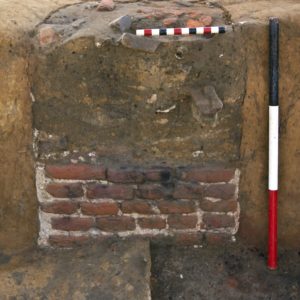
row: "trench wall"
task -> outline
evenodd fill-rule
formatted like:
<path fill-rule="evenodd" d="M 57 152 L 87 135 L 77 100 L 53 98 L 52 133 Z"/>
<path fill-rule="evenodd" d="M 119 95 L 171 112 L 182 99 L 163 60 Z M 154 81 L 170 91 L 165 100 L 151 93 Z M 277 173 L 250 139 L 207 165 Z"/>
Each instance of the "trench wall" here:
<path fill-rule="evenodd" d="M 151 52 L 138 49 L 128 40 L 115 44 L 102 39 L 95 33 L 101 24 L 94 23 L 93 35 L 87 36 L 84 31 L 67 40 L 75 31 L 71 21 L 63 26 L 57 20 L 47 21 L 35 28 L 36 22 L 26 23 L 24 29 L 29 35 L 18 32 L 18 44 L 11 26 L 4 25 L 1 47 L 2 94 L 1 99 L 1 156 L 2 160 L 1 219 L 0 242 L 2 249 L 18 249 L 36 244 L 38 230 L 41 244 L 63 245 L 80 241 L 111 234 L 163 234 L 178 239 L 180 233 L 187 234 L 192 241 L 207 239 L 212 233 L 233 235 L 262 248 L 266 246 L 267 228 L 267 166 L 268 34 L 266 20 L 270 14 L 279 16 L 281 22 L 280 41 L 281 53 L 280 62 L 281 78 L 280 85 L 281 113 L 280 164 L 279 243 L 284 247 L 298 247 L 300 242 L 298 232 L 299 223 L 298 158 L 298 69 L 298 18 L 299 8 L 297 3 L 278 3 L 271 7 L 268 2 L 258 1 L 254 3 L 225 4 L 234 21 L 248 21 L 236 31 L 227 36 L 196 40 L 180 40 L 170 43 L 166 40 Z M 60 177 L 47 171 L 50 166 L 105 169 L 101 178 Z M 140 174 L 142 181 L 116 182 L 108 177 L 109 170 L 117 170 L 126 177 L 127 171 Z M 207 196 L 206 192 L 218 186 L 225 188 L 234 185 L 234 192 L 229 199 Z M 120 185 L 131 192 L 131 200 L 107 194 L 106 189 L 117 191 Z M 216 23 L 223 24 L 223 12 L 216 9 L 212 14 Z M 176 213 L 164 212 L 160 206 L 165 202 L 176 207 Z M 181 198 L 176 196 L 176 188 L 186 185 L 190 187 Z M 185 170 L 195 170 L 194 178 L 184 179 Z M 210 226 L 204 215 L 219 216 Z M 169 171 L 172 176 L 165 182 L 160 172 Z M 155 181 L 146 178 L 153 170 L 158 174 Z M 149 199 L 142 194 L 145 189 L 158 199 Z M 225 171 L 235 175 L 229 178 L 217 177 Z M 78 216 L 90 220 L 85 224 L 77 221 Z M 46 14 L 45 8 L 36 18 L 42 20 Z M 46 39 L 41 39 L 41 27 L 45 28 Z M 97 197 L 91 196 L 92 186 L 98 191 Z M 214 103 L 209 111 L 202 102 Z M 219 174 L 213 182 L 207 174 Z M 54 44 L 46 46 L 50 39 Z M 107 24 L 106 16 L 102 21 Z M 107 54 L 114 56 L 114 61 Z"/>

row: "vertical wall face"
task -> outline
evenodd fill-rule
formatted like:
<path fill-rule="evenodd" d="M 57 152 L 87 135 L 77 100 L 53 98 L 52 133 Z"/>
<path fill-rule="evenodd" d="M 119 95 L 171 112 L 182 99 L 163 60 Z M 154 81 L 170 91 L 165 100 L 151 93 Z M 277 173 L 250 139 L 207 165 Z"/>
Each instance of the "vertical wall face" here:
<path fill-rule="evenodd" d="M 162 38 L 160 42 L 128 34 L 120 39 L 120 34 L 116 36 L 108 26 L 94 11 L 88 13 L 83 4 L 61 10 L 53 15 L 39 27 L 37 38 L 38 56 L 33 74 L 33 93 L 36 100 L 33 105 L 35 136 L 35 151 L 37 162 L 37 185 L 40 208 L 40 245 L 65 245 L 114 234 L 121 236 L 128 235 L 170 236 L 179 239 L 185 236 L 197 242 L 214 234 L 229 237 L 237 232 L 239 221 L 238 186 L 239 178 L 239 153 L 241 129 L 241 106 L 245 91 L 245 68 L 241 68 L 244 52 L 238 45 L 240 38 L 240 32 L 220 36 L 184 38 Z M 101 34 L 87 37 L 85 33 L 95 27 L 111 37 L 104 42 Z M 74 31 L 74 11 L 78 20 L 78 15 L 85 18 L 85 24 Z M 50 32 L 53 38 L 50 44 L 45 46 L 43 36 Z M 113 13 L 103 13 L 108 18 L 114 19 Z M 218 9 L 215 14 L 220 17 Z"/>
<path fill-rule="evenodd" d="M 28 67 L 27 47 L 25 42 L 18 42 L 14 39 L 0 34 L 0 55 L 1 59 L 0 68 L 0 74 L 1 78 L 0 85 L 0 162 L 1 166 L 0 179 L 0 249 L 10 250 L 11 249 L 21 249 L 35 244 L 38 226 L 37 209 L 37 201 L 34 180 L 34 170 L 32 154 L 32 130 L 31 107 L 31 100 L 29 94 Z"/>

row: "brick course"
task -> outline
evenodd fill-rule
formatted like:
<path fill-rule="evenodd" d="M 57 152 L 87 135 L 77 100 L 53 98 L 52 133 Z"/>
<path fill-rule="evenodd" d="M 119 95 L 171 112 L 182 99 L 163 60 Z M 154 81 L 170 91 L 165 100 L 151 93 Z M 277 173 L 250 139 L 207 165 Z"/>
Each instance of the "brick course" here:
<path fill-rule="evenodd" d="M 45 169 L 46 171 L 46 175 L 53 178 L 60 179 L 74 179 L 81 180 L 102 179 L 106 179 L 106 169 L 105 167 L 100 165 L 78 164 L 69 164 L 67 165 L 47 165 Z"/>
<path fill-rule="evenodd" d="M 51 195 L 54 197 L 59 198 L 73 198 L 82 197 L 83 195 L 82 183 L 71 183 L 67 184 L 57 183 L 51 183 L 46 186 L 46 191 Z"/>
<path fill-rule="evenodd" d="M 175 168 L 166 166 L 145 168 L 133 166 L 129 167 L 113 167 L 100 165 L 76 164 L 52 164 L 45 167 L 43 176 L 37 176 L 37 186 L 43 188 L 39 194 L 41 228 L 39 241 L 41 245 L 50 245 L 54 247 L 69 247 L 112 236 L 140 235 L 144 237 L 166 239 L 180 245 L 192 245 L 211 240 L 212 242 L 228 238 L 237 231 L 239 210 L 236 192 L 238 181 L 237 172 L 233 169 L 217 168 L 185 167 Z M 68 235 L 61 234 L 61 230 Z"/>

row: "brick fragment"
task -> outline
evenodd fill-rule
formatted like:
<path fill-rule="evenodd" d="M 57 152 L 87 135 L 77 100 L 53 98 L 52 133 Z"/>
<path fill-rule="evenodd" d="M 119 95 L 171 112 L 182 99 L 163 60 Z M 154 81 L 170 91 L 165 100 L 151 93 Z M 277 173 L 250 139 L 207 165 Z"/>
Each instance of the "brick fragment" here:
<path fill-rule="evenodd" d="M 100 165 L 78 164 L 69 164 L 67 165 L 47 165 L 45 169 L 46 171 L 46 175 L 53 178 L 60 179 L 69 179 L 86 180 L 99 179 L 97 180 L 106 179 L 106 169 L 104 166 Z"/>
<path fill-rule="evenodd" d="M 117 215 L 119 208 L 117 203 L 115 202 L 108 202 L 96 203 L 84 202 L 82 203 L 81 204 L 81 212 L 86 215 L 95 215 L 93 216 L 100 215 Z"/>
<path fill-rule="evenodd" d="M 235 220 L 233 216 L 221 214 L 216 214 L 204 213 L 203 218 L 203 225 L 205 229 L 210 229 L 223 228 L 234 227 L 235 225 Z"/>
<path fill-rule="evenodd" d="M 209 197 L 221 199 L 225 200 L 232 199 L 233 199 L 235 195 L 235 191 L 236 187 L 234 184 L 212 184 L 205 188 L 204 195 L 205 197 Z"/>
<path fill-rule="evenodd" d="M 146 185 L 142 185 L 138 187 L 138 189 L 137 193 L 140 198 L 153 200 L 160 199 L 164 198 L 166 190 L 160 185 L 154 184 L 148 184 Z"/>
<path fill-rule="evenodd" d="M 108 169 L 107 177 L 110 182 L 119 183 L 142 183 L 144 180 L 144 176 L 142 172 L 142 171 L 136 169 L 128 168 L 122 168 L 118 169 Z"/>
<path fill-rule="evenodd" d="M 200 168 L 195 167 L 191 168 L 188 168 L 183 170 L 181 173 L 180 179 L 186 181 L 192 181 L 208 183 L 227 182 L 233 179 L 235 171 L 234 169 L 214 168 L 209 169 L 207 168 Z"/>
<path fill-rule="evenodd" d="M 123 200 L 128 200 L 133 198 L 134 194 L 134 192 L 133 187 L 124 185 L 109 185 L 95 184 L 91 184 L 87 186 L 87 197 L 90 199 L 103 198 L 107 198 Z"/>
<path fill-rule="evenodd" d="M 88 243 L 89 241 L 89 237 L 83 236 L 73 236 L 55 235 L 50 235 L 49 238 L 49 242 L 51 246 L 62 247 L 68 247 L 81 246 Z"/>
<path fill-rule="evenodd" d="M 141 228 L 148 229 L 162 229 L 166 228 L 166 220 L 160 217 L 151 217 L 147 218 L 140 218 L 138 219 L 138 223 Z"/>
<path fill-rule="evenodd" d="M 94 219 L 92 218 L 69 217 L 63 217 L 61 218 L 52 218 L 51 222 L 52 224 L 52 228 L 54 229 L 68 231 L 86 231 L 90 229 L 94 226 Z"/>
<path fill-rule="evenodd" d="M 203 190 L 204 190 L 203 186 L 195 184 L 181 183 L 179 183 L 175 188 L 174 190 L 173 197 L 179 199 L 201 199 L 201 198 L 203 194 Z"/>
<path fill-rule="evenodd" d="M 165 18 L 162 23 L 163 23 L 163 26 L 165 27 L 172 26 L 170 25 L 174 26 L 178 20 L 178 18 L 176 17 L 167 17 L 169 18 Z"/>
<path fill-rule="evenodd" d="M 196 211 L 196 209 L 195 204 L 191 201 L 162 201 L 157 203 L 158 207 L 161 213 L 166 214 L 189 213 L 191 213 Z"/>
<path fill-rule="evenodd" d="M 201 209 L 208 212 L 233 212 L 237 210 L 237 201 L 235 200 L 222 200 L 214 202 L 207 199 L 204 199 L 200 201 L 200 205 L 199 203 Z"/>
<path fill-rule="evenodd" d="M 71 214 L 76 212 L 79 206 L 77 202 L 71 201 L 54 201 L 56 202 L 47 203 L 43 203 L 39 206 L 41 206 L 41 210 L 47 213 L 60 214 Z"/>
<path fill-rule="evenodd" d="M 114 216 L 110 217 L 100 217 L 96 219 L 96 224 L 99 229 L 103 231 L 112 232 L 130 231 L 134 230 L 136 226 L 134 218 L 125 216 Z"/>
<path fill-rule="evenodd" d="M 174 174 L 173 170 L 171 168 L 163 167 L 159 167 L 155 168 L 156 167 L 147 170 L 144 170 L 145 179 L 149 181 L 156 181 L 163 182 L 167 182 L 171 180 Z"/>
<path fill-rule="evenodd" d="M 67 183 L 69 184 L 61 183 L 51 183 L 46 186 L 46 191 L 51 195 L 54 197 L 59 198 L 73 198 L 82 197 L 84 193 L 83 191 L 82 184 L 80 183 Z"/>
<path fill-rule="evenodd" d="M 58 34 L 53 27 L 54 26 L 48 25 L 47 25 L 40 27 L 38 35 L 40 46 L 44 47 L 50 45 L 59 40 L 59 36 Z"/>
<path fill-rule="evenodd" d="M 176 215 L 172 215 L 168 216 L 168 223 L 170 228 L 173 229 L 191 229 L 196 227 L 198 219 L 197 216 L 193 215 L 186 215 L 174 214 Z"/>
<path fill-rule="evenodd" d="M 154 213 L 153 209 L 150 204 L 144 201 L 136 200 L 134 201 L 125 201 L 121 203 L 121 209 L 123 213 L 131 213 L 148 214 L 152 214 Z"/>

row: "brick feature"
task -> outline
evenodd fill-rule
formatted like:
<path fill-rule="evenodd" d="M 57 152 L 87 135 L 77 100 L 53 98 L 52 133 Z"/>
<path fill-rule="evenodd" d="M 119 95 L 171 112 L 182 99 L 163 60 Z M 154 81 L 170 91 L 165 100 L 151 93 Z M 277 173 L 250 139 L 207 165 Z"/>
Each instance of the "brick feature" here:
<path fill-rule="evenodd" d="M 79 206 L 77 202 L 69 201 L 54 201 L 56 202 L 46 203 L 42 203 L 41 205 L 41 209 L 43 212 L 55 214 L 71 214 L 76 212 Z"/>
<path fill-rule="evenodd" d="M 117 216 L 113 217 L 100 217 L 96 219 L 96 226 L 101 230 L 108 232 L 114 232 L 131 231 L 135 229 L 135 219 L 131 217 L 121 216 Z"/>
<path fill-rule="evenodd" d="M 204 200 L 201 200 L 199 205 L 202 210 L 208 212 L 233 212 L 237 210 L 237 201 L 235 200 L 224 200 L 216 201 L 216 202 L 206 199 L 202 199 Z"/>
<path fill-rule="evenodd" d="M 196 208 L 194 203 L 190 201 L 162 201 L 158 203 L 158 207 L 161 213 L 166 214 L 176 214 L 191 213 L 196 211 Z"/>
<path fill-rule="evenodd" d="M 67 184 L 57 183 L 51 183 L 47 185 L 46 190 L 48 193 L 54 197 L 59 198 L 73 198 L 82 197 L 83 195 L 83 193 L 82 184 L 78 183 L 71 183 Z"/>
<path fill-rule="evenodd" d="M 93 216 L 100 215 L 117 215 L 119 208 L 117 203 L 109 202 L 98 203 L 94 203 L 84 202 L 86 203 L 81 203 L 81 210 L 82 214 L 89 215 L 95 215 Z"/>
<path fill-rule="evenodd" d="M 174 198 L 181 199 L 201 199 L 201 198 L 203 194 L 203 186 L 195 184 L 179 183 L 175 188 L 173 195 Z"/>
<path fill-rule="evenodd" d="M 173 172 L 171 168 L 152 168 L 148 170 L 146 170 L 144 171 L 145 179 L 151 181 L 163 182 L 167 182 L 171 180 L 173 176 Z"/>
<path fill-rule="evenodd" d="M 130 168 L 122 168 L 118 169 L 108 169 L 108 171 L 107 175 L 108 181 L 115 183 L 142 183 L 144 180 L 144 176 L 142 172 L 138 170 Z"/>
<path fill-rule="evenodd" d="M 170 215 L 168 218 L 168 223 L 170 228 L 175 229 L 191 229 L 196 227 L 198 219 L 197 216 L 193 215 Z"/>
<path fill-rule="evenodd" d="M 166 193 L 165 194 L 164 188 L 160 185 L 149 184 L 147 185 L 143 185 L 139 187 L 138 192 L 138 196 L 145 199 L 149 199 L 153 200 L 158 199 L 162 199 Z"/>
<path fill-rule="evenodd" d="M 234 198 L 235 194 L 235 190 L 236 186 L 233 184 L 211 184 L 213 185 L 209 185 L 205 190 L 204 195 L 207 197 L 218 198 L 226 200 L 233 198 Z"/>
<path fill-rule="evenodd" d="M 52 228 L 54 229 L 66 231 L 86 231 L 92 228 L 94 224 L 94 222 L 93 218 L 72 217 L 63 217 L 61 218 L 52 218 Z"/>
<path fill-rule="evenodd" d="M 53 178 L 60 179 L 64 179 L 85 180 L 89 180 L 96 179 L 100 180 L 102 179 L 106 179 L 105 172 L 106 174 L 106 168 L 100 165 L 77 164 L 70 164 L 68 165 L 47 165 L 45 169 L 46 171 L 46 175 Z"/>
<path fill-rule="evenodd" d="M 233 216 L 221 214 L 215 214 L 205 213 L 203 216 L 203 221 L 205 230 L 206 229 L 212 229 L 223 228 L 234 227 L 235 223 L 235 220 Z"/>
<path fill-rule="evenodd" d="M 131 186 L 123 185 L 111 185 L 93 184 L 89 184 L 87 188 L 87 197 L 90 199 L 104 198 L 108 198 L 124 200 L 132 199 L 133 198 L 133 194 L 134 192 L 132 187 Z"/>
<path fill-rule="evenodd" d="M 125 201 L 122 203 L 121 204 L 121 208 L 122 212 L 128 214 L 132 213 L 145 214 L 153 214 L 154 212 L 152 206 L 148 203 L 142 200 L 138 200 L 134 201 Z"/>
<path fill-rule="evenodd" d="M 161 218 L 162 217 L 151 217 L 149 218 L 142 218 L 138 219 L 138 223 L 141 228 L 148 229 L 164 229 L 166 226 L 166 220 Z"/>
<path fill-rule="evenodd" d="M 163 239 L 181 245 L 195 245 L 216 240 L 223 240 L 223 234 L 227 239 L 236 233 L 239 223 L 239 207 L 238 196 L 239 170 L 227 168 L 204 168 L 195 166 L 191 167 L 169 167 L 164 164 L 147 168 L 142 166 L 130 166 L 126 167 L 83 163 L 61 165 L 57 163 L 37 168 L 37 183 L 39 204 L 40 230 L 39 242 L 41 246 L 70 247 L 109 237 L 136 235 L 153 239 Z"/>
<path fill-rule="evenodd" d="M 193 168 L 188 168 L 190 169 L 186 169 L 181 172 L 181 180 L 188 181 L 193 181 L 197 182 L 210 183 L 227 182 L 233 179 L 235 173 L 235 169 L 213 169 Z"/>

